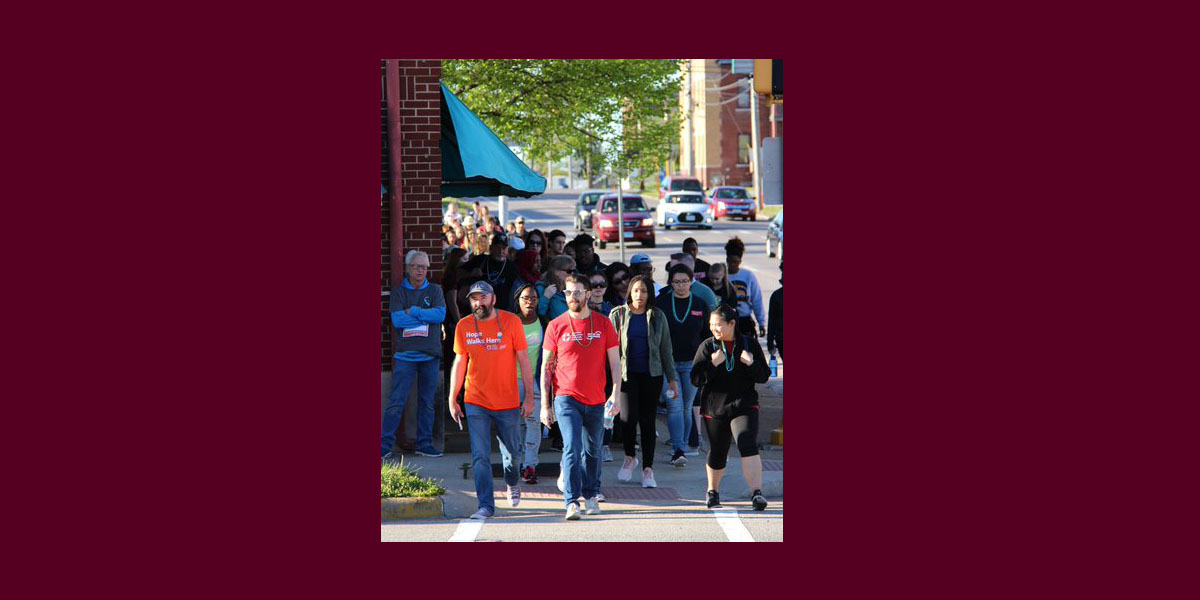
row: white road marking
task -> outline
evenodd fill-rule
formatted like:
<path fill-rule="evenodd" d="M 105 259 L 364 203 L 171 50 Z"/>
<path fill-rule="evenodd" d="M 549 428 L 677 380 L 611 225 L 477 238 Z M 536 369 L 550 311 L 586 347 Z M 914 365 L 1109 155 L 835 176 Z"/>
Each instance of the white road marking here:
<path fill-rule="evenodd" d="M 738 516 L 737 510 L 733 508 L 715 508 L 711 510 L 730 542 L 753 542 L 754 540 L 749 532 Z"/>
<path fill-rule="evenodd" d="M 474 542 L 483 525 L 485 520 L 463 519 L 460 523 L 453 536 L 447 541 L 454 542 Z"/>

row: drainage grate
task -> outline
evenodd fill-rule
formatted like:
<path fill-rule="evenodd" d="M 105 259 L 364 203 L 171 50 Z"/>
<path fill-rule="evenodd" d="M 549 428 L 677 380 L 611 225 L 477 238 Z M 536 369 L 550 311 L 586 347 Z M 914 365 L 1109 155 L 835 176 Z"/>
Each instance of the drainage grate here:
<path fill-rule="evenodd" d="M 776 461 L 762 460 L 762 471 L 778 471 L 782 472 L 783 468 L 782 461 Z"/>

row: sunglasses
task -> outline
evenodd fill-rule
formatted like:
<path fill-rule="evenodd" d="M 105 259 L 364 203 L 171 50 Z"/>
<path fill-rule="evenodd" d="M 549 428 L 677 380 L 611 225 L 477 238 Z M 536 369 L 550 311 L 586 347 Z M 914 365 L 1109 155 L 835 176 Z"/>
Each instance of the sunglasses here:
<path fill-rule="evenodd" d="M 594 288 L 607 288 L 608 286 L 606 282 L 602 281 L 592 281 L 591 284 Z"/>

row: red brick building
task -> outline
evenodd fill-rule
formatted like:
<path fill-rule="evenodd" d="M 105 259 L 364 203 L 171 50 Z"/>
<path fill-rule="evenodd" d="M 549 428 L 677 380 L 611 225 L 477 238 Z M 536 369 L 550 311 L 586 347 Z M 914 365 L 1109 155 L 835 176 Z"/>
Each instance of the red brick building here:
<path fill-rule="evenodd" d="M 381 199 L 381 371 L 390 371 L 392 362 L 391 335 L 387 292 L 403 278 L 403 257 L 407 251 L 415 249 L 427 252 L 431 262 L 429 277 L 435 281 L 439 280 L 442 267 L 441 238 L 441 152 L 439 148 L 441 124 L 441 60 L 381 60 L 381 185 L 386 192 Z"/>
<path fill-rule="evenodd" d="M 690 61 L 681 94 L 681 105 L 686 108 L 690 99 L 692 110 L 690 119 L 686 119 L 681 133 L 679 173 L 696 175 L 706 187 L 723 184 L 753 186 L 751 165 L 752 131 L 748 82 L 743 75 L 733 75 L 731 59 L 695 59 Z M 759 95 L 759 137 L 783 137 L 782 104 L 768 106 L 765 96 Z"/>

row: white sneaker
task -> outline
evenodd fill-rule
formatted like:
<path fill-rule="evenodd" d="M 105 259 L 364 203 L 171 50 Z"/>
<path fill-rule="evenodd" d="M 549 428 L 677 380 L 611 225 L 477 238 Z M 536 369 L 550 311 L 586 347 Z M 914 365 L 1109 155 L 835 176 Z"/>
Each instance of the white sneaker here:
<path fill-rule="evenodd" d="M 471 519 L 486 519 L 492 517 L 494 513 L 486 508 L 481 508 L 469 518 Z"/>
<path fill-rule="evenodd" d="M 565 492 L 564 476 L 565 474 L 560 465 L 560 474 L 557 480 L 557 486 L 560 492 Z"/>
<path fill-rule="evenodd" d="M 613 462 L 613 457 L 610 448 L 607 446 L 602 446 L 602 462 Z"/>
<path fill-rule="evenodd" d="M 619 470 L 617 476 L 618 481 L 623 482 L 630 482 L 632 479 L 632 473 L 638 462 L 636 458 L 627 456 L 622 466 Z"/>
<path fill-rule="evenodd" d="M 598 505 L 598 499 L 594 497 L 593 498 L 585 500 L 585 514 L 590 515 L 599 514 L 601 511 Z"/>
<path fill-rule="evenodd" d="M 642 488 L 656 488 L 656 482 L 654 478 L 652 468 L 646 468 L 643 470 L 642 481 Z"/>
<path fill-rule="evenodd" d="M 515 486 L 507 486 L 507 494 L 510 507 L 516 508 L 520 504 L 521 494 L 520 484 L 519 483 Z"/>
<path fill-rule="evenodd" d="M 578 520 L 581 518 L 579 506 L 575 503 L 572 503 L 568 505 L 566 512 L 566 520 Z"/>
<path fill-rule="evenodd" d="M 595 496 L 596 501 L 599 502 L 605 502 L 606 498 L 602 492 L 597 492 Z"/>

